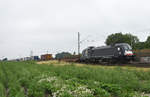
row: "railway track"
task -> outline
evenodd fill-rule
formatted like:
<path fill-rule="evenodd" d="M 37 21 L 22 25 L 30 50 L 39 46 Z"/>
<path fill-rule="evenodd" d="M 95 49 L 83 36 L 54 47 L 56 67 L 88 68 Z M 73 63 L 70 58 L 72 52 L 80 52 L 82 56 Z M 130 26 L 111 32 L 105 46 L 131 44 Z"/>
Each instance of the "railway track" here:
<path fill-rule="evenodd" d="M 103 62 L 99 63 L 85 62 L 80 62 L 76 59 L 66 59 L 61 61 L 69 62 L 73 63 L 71 62 L 76 63 L 80 63 L 87 64 L 96 65 L 109 66 L 126 66 L 133 67 L 137 67 L 150 68 L 150 63 L 143 63 L 137 62 L 123 63 L 113 63 Z"/>
<path fill-rule="evenodd" d="M 146 63 L 134 62 L 130 62 L 132 63 L 124 64 L 128 66 L 139 67 L 150 68 L 150 63 Z"/>
<path fill-rule="evenodd" d="M 86 64 L 96 65 L 107 66 L 126 66 L 133 67 L 137 67 L 150 68 L 150 63 L 139 63 L 135 62 L 137 63 L 118 63 L 114 64 L 110 63 L 83 63 Z"/>

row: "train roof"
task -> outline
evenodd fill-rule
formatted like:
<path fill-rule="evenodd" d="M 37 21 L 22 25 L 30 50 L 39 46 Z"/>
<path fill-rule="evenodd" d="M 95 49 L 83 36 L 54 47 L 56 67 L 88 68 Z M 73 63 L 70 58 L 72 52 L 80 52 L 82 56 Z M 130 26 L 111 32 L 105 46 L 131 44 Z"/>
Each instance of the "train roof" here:
<path fill-rule="evenodd" d="M 112 46 L 99 46 L 101 47 L 92 48 L 95 49 L 101 49 L 112 48 Z"/>
<path fill-rule="evenodd" d="M 115 46 L 126 45 L 130 45 L 127 43 L 116 43 Z"/>
<path fill-rule="evenodd" d="M 92 46 L 91 46 L 83 50 L 91 49 L 95 50 L 96 49 L 104 49 L 111 48 L 117 46 L 127 45 L 130 46 L 128 43 L 117 43 L 113 45 L 103 46 L 96 47 Z"/>

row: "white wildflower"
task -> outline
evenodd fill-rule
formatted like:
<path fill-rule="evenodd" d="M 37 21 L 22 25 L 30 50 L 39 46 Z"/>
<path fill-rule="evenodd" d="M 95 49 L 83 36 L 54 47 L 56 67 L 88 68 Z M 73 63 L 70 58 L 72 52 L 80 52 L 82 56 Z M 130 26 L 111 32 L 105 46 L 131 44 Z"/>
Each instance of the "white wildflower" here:
<path fill-rule="evenodd" d="M 39 80 L 38 82 L 40 83 L 44 81 L 50 82 L 55 81 L 58 79 L 55 77 L 47 77 L 49 78 L 44 78 Z"/>

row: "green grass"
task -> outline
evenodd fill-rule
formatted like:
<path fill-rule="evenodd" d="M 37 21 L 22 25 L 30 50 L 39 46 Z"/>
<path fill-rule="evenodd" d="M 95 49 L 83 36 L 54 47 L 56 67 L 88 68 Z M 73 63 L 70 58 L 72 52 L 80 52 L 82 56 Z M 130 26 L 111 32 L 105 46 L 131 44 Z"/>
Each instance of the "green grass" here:
<path fill-rule="evenodd" d="M 62 66 L 55 66 L 54 64 L 48 65 L 37 64 L 34 62 L 1 62 L 0 65 L 0 97 L 55 97 L 108 97 L 140 97 L 143 92 L 146 94 L 150 94 L 150 71 L 145 71 L 147 72 L 137 70 L 123 69 L 119 67 L 111 68 L 102 68 L 100 67 L 94 68 L 87 66 L 75 66 L 74 64 L 70 65 Z"/>

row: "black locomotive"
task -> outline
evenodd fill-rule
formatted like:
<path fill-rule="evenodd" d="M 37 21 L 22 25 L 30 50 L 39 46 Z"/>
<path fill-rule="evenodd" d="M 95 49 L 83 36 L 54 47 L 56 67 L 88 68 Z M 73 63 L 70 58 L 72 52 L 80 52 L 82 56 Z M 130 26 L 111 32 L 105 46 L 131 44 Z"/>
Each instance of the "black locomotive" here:
<path fill-rule="evenodd" d="M 128 62 L 132 60 L 134 60 L 134 55 L 132 51 L 132 49 L 130 45 L 126 43 L 119 43 L 112 45 L 108 46 L 94 47 L 89 47 L 84 50 L 83 51 L 81 56 L 80 59 L 81 62 L 115 62 L 113 63 L 120 62 Z"/>

